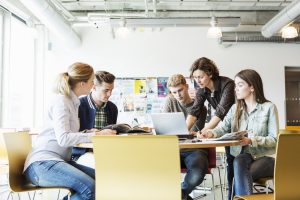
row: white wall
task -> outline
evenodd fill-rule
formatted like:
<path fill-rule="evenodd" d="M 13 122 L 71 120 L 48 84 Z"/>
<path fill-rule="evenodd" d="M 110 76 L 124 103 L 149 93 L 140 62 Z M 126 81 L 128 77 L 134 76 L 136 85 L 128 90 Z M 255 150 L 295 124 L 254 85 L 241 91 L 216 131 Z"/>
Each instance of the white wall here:
<path fill-rule="evenodd" d="M 285 93 L 284 66 L 300 66 L 300 45 L 295 44 L 239 43 L 227 48 L 221 46 L 214 40 L 206 38 L 206 34 L 207 28 L 168 28 L 161 31 L 157 30 L 151 31 L 150 29 L 142 31 L 137 30 L 133 32 L 126 38 L 120 38 L 117 36 L 113 39 L 109 29 L 100 30 L 92 27 L 88 27 L 76 29 L 82 40 L 82 45 L 81 49 L 71 50 L 62 47 L 60 42 L 55 37 L 50 35 L 49 39 L 52 45 L 52 50 L 48 51 L 46 58 L 46 80 L 45 88 L 49 89 L 52 82 L 57 73 L 66 70 L 67 66 L 76 61 L 80 61 L 89 63 L 97 70 L 107 70 L 118 76 L 124 77 L 129 76 L 169 76 L 175 73 L 181 73 L 187 76 L 189 68 L 194 60 L 200 57 L 205 56 L 215 61 L 220 70 L 220 74 L 226 76 L 233 78 L 235 74 L 242 69 L 249 68 L 257 70 L 261 75 L 263 80 L 266 97 L 277 105 L 279 112 L 280 128 L 285 128 Z"/>

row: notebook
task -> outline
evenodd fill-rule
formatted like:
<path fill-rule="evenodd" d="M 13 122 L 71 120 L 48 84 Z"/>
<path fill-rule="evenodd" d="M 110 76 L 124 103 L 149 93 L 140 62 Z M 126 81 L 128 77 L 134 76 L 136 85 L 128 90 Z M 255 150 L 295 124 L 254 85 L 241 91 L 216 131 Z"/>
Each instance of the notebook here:
<path fill-rule="evenodd" d="M 193 135 L 190 134 L 188 130 L 183 112 L 174 112 L 172 113 L 157 113 L 151 114 L 151 116 L 154 128 L 157 135 L 176 135 L 180 138 L 193 138 Z"/>

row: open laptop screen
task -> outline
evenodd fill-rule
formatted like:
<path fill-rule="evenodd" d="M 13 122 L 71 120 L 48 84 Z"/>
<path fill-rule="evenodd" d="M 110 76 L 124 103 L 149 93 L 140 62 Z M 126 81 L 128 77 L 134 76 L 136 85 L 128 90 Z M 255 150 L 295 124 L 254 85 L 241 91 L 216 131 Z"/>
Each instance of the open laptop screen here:
<path fill-rule="evenodd" d="M 185 135 L 187 138 L 187 136 L 191 136 L 189 133 L 186 123 L 184 115 L 182 112 L 176 112 L 172 113 L 157 113 L 151 114 L 151 116 L 154 128 L 157 135 L 175 135 L 180 136 Z"/>

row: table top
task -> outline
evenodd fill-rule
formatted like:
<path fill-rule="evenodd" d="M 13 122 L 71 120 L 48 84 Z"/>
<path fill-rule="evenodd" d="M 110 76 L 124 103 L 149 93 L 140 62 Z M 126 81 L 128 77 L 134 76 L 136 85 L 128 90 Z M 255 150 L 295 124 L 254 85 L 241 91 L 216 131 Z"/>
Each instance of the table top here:
<path fill-rule="evenodd" d="M 240 144 L 238 140 L 222 141 L 214 141 L 202 139 L 198 142 L 191 142 L 190 140 L 187 142 L 181 142 L 180 141 L 179 146 L 181 149 L 194 148 L 208 148 L 213 147 L 230 146 L 235 146 Z M 76 147 L 85 148 L 93 148 L 93 143 L 83 143 L 76 145 Z"/>
<path fill-rule="evenodd" d="M 180 142 L 179 145 L 181 149 L 184 148 L 203 148 L 218 147 L 231 146 L 235 146 L 240 144 L 239 140 L 221 141 L 216 141 L 201 139 L 200 142 Z"/>

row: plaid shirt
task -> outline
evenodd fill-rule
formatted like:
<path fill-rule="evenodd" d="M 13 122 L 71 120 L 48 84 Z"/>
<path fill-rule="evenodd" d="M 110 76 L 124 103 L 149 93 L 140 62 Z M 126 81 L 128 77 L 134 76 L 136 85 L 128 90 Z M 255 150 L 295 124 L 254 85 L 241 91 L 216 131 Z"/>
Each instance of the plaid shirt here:
<path fill-rule="evenodd" d="M 107 104 L 106 102 L 102 107 L 98 107 L 96 108 L 95 121 L 94 128 L 98 129 L 102 129 L 104 127 L 108 125 L 107 114 L 105 111 L 105 108 Z"/>

